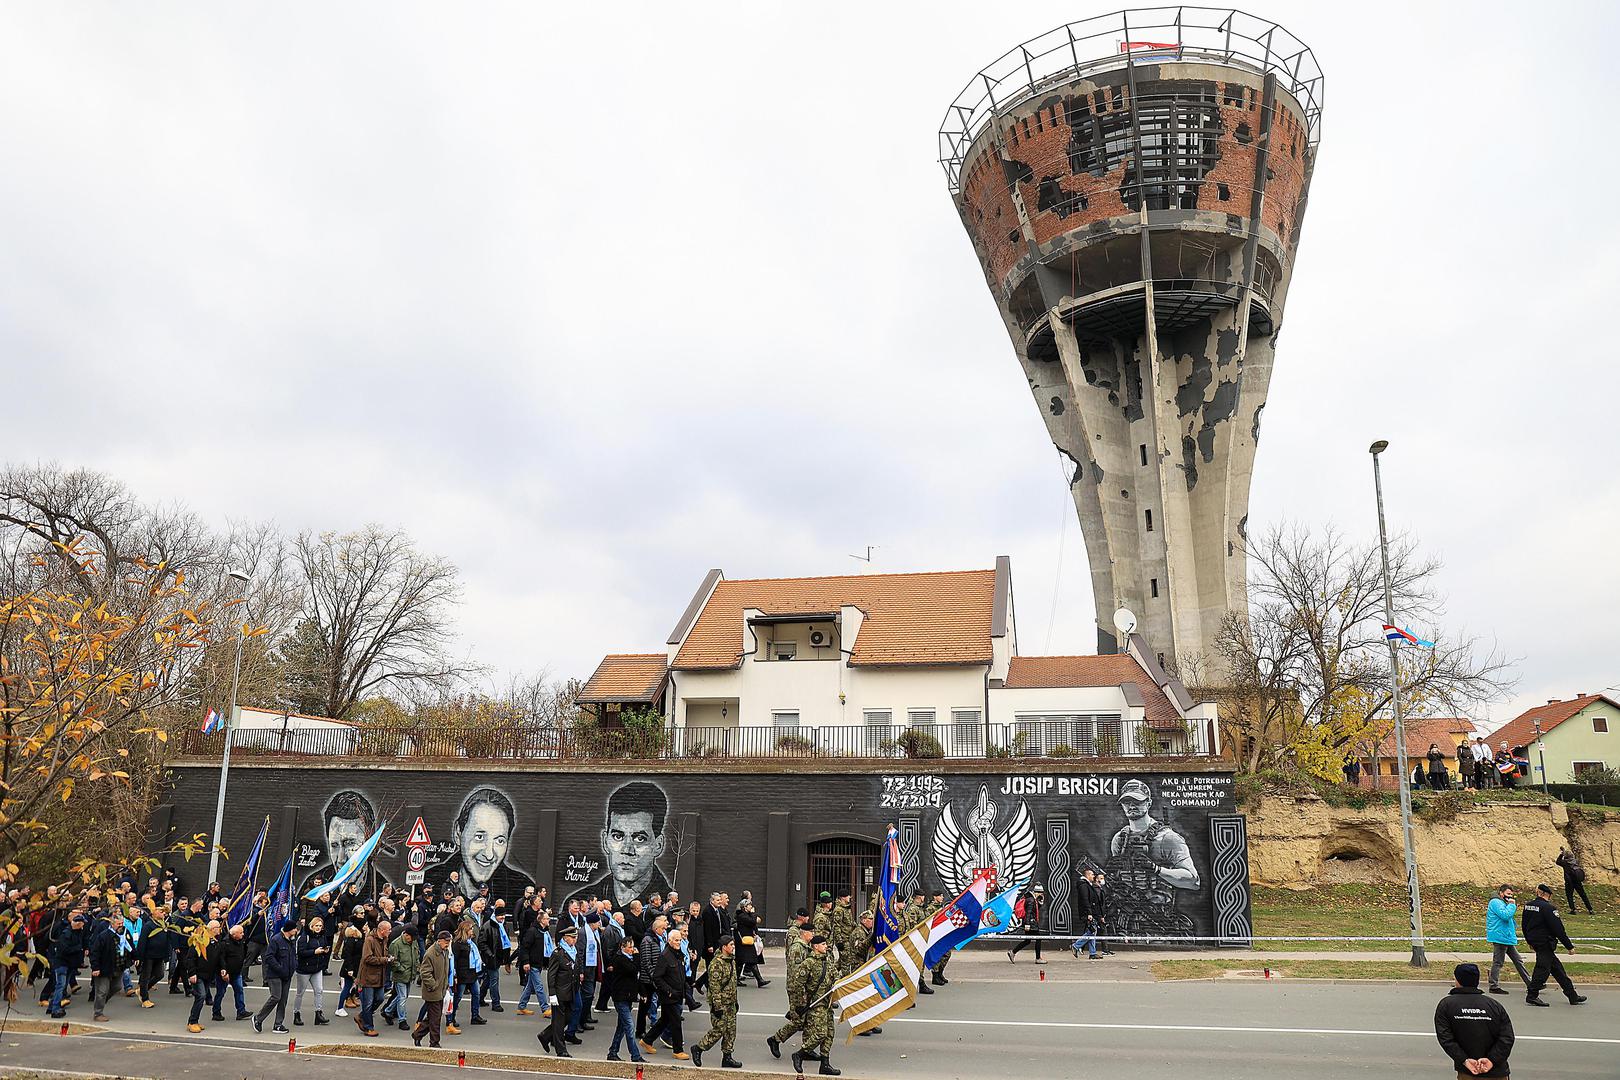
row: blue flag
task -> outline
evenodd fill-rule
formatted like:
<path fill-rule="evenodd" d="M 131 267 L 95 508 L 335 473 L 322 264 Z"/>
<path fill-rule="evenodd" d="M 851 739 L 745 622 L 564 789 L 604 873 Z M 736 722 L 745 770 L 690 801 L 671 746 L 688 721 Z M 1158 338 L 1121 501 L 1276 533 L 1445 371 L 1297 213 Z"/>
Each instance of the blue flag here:
<path fill-rule="evenodd" d="M 293 855 L 289 857 L 281 872 L 269 891 L 269 902 L 266 911 L 267 924 L 266 934 L 274 933 L 284 919 L 291 917 L 293 899 L 292 884 L 292 873 Z"/>
<path fill-rule="evenodd" d="M 348 882 L 357 878 L 374 852 L 387 826 L 386 821 L 346 862 L 331 881 L 311 888 L 304 899 L 314 899 L 324 893 L 330 892 L 336 895 Z"/>
<path fill-rule="evenodd" d="M 874 948 L 879 952 L 901 936 L 901 928 L 894 910 L 895 900 L 899 889 L 901 862 L 897 830 L 891 826 L 881 853 L 881 862 L 879 878 L 880 892 L 874 920 Z"/>
<path fill-rule="evenodd" d="M 979 927 L 974 935 L 955 944 L 953 948 L 960 949 L 974 937 L 1002 933 L 1014 928 L 1017 922 L 1014 913 L 1015 901 L 1022 891 L 1024 882 L 1003 891 L 983 905 Z"/>
<path fill-rule="evenodd" d="M 252 902 L 258 868 L 270 823 L 270 818 L 267 814 L 256 842 L 233 891 L 226 917 L 227 928 L 247 921 L 252 911 Z"/>

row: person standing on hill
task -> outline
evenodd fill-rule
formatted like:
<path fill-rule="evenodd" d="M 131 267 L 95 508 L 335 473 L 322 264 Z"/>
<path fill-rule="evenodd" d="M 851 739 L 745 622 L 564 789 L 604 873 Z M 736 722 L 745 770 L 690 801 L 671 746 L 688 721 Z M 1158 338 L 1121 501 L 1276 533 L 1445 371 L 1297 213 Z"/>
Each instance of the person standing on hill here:
<path fill-rule="evenodd" d="M 1588 915 L 1593 913 L 1592 906 L 1584 887 L 1586 872 L 1575 855 L 1570 850 L 1564 849 L 1554 862 L 1562 869 L 1566 898 L 1566 906 L 1571 914 L 1576 914 L 1575 897 L 1577 893 L 1585 904 Z"/>

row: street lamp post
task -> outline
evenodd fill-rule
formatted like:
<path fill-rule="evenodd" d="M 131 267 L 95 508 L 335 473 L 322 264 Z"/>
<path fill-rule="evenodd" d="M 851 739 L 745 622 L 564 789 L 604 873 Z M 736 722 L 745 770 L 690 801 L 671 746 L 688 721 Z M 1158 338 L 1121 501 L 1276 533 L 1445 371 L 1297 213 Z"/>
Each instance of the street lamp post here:
<path fill-rule="evenodd" d="M 1386 635 L 1391 681 L 1390 686 L 1398 767 L 1400 774 L 1398 784 L 1410 918 L 1411 964 L 1416 967 L 1427 967 L 1422 918 L 1422 904 L 1413 837 L 1411 795 L 1404 721 L 1400 694 L 1397 643 Z M 1370 451 L 1373 458 L 1385 602 L 1385 623 L 1395 625 L 1387 536 L 1384 513 L 1379 455 L 1388 448 L 1388 441 L 1380 440 L 1371 444 Z"/>
<path fill-rule="evenodd" d="M 213 832 L 209 842 L 211 846 L 208 879 L 210 885 L 217 880 L 220 838 L 222 833 L 232 740 L 235 718 L 238 684 L 245 632 L 239 630 L 236 635 L 236 646 L 229 707 L 225 720 L 225 737 Z M 251 582 L 251 576 L 240 570 L 230 570 L 229 577 L 245 586 Z"/>
<path fill-rule="evenodd" d="M 1550 794 L 1549 782 L 1545 766 L 1545 756 L 1540 719 L 1539 715 L 1533 718 L 1535 737 L 1539 760 L 1539 764 L 1544 794 Z"/>

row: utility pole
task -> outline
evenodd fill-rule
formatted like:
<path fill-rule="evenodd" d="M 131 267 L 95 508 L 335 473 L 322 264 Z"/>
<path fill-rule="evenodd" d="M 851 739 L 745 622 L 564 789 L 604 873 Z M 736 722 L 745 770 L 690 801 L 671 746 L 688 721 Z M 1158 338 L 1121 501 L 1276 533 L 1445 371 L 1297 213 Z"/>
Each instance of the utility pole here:
<path fill-rule="evenodd" d="M 1389 656 L 1391 684 L 1390 688 L 1399 776 L 1400 807 L 1410 918 L 1411 966 L 1427 967 L 1422 918 L 1422 902 L 1415 853 L 1412 824 L 1411 783 L 1406 749 L 1404 720 L 1401 702 L 1397 644 L 1386 632 L 1386 644 Z M 1385 623 L 1394 627 L 1395 621 L 1381 480 L 1379 456 L 1390 444 L 1380 439 L 1369 448 L 1373 458 L 1385 601 Z"/>
<path fill-rule="evenodd" d="M 225 735 L 213 833 L 210 839 L 210 857 L 208 881 L 212 885 L 217 879 L 220 842 L 223 824 L 230 758 L 235 721 L 237 692 L 245 631 L 237 628 L 235 654 L 229 708 L 225 721 Z M 229 577 L 245 586 L 251 582 L 250 576 L 241 570 L 231 570 Z M 235 618 L 231 623 L 235 629 Z"/>

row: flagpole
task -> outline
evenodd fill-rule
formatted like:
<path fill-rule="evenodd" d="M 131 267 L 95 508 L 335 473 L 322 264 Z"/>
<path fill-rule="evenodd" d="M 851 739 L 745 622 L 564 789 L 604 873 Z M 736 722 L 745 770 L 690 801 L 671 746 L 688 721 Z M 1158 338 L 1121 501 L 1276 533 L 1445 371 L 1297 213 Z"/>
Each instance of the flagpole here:
<path fill-rule="evenodd" d="M 208 877 L 208 883 L 212 885 L 217 879 L 218 862 L 226 796 L 233 733 L 234 729 L 239 676 L 245 632 L 239 631 L 236 635 L 236 646 L 231 687 L 229 711 L 226 717 L 224 747 L 219 782 L 213 833 L 210 839 L 211 850 Z M 251 577 L 241 570 L 231 570 L 229 576 L 245 584 L 251 583 Z M 244 610 L 247 601 L 243 598 Z"/>

